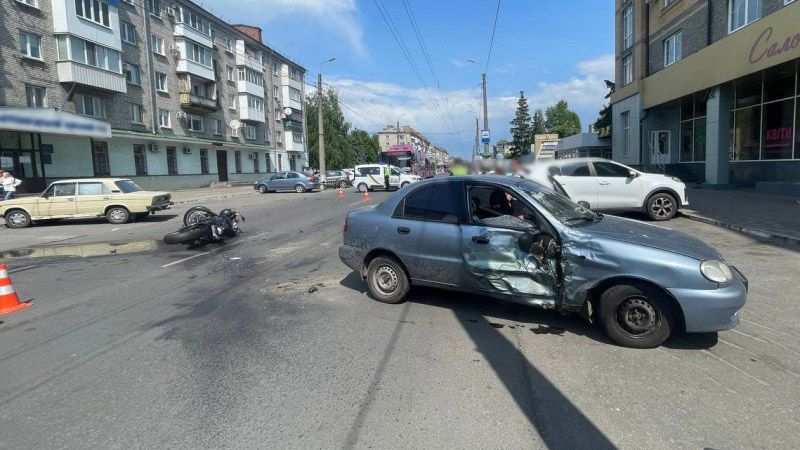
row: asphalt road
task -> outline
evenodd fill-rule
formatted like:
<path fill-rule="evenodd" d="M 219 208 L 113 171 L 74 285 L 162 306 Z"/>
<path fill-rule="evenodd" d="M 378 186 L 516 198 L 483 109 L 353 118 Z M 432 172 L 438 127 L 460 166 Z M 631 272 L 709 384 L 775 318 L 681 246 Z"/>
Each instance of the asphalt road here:
<path fill-rule="evenodd" d="M 665 226 L 687 231 L 713 244 L 751 279 L 751 292 L 739 328 L 721 334 L 679 336 L 656 350 L 631 350 L 610 345 L 597 328 L 580 319 L 460 294 L 416 288 L 407 303 L 387 306 L 367 298 L 364 283 L 337 260 L 344 212 L 380 201 L 387 194 L 375 193 L 367 203 L 350 191 L 343 199 L 328 193 L 256 195 L 207 203 L 211 208 L 238 207 L 247 218 L 243 235 L 224 244 L 192 250 L 158 244 L 161 235 L 176 228 L 187 206 L 125 227 L 85 222 L 0 231 L 0 259 L 8 265 L 17 291 L 35 306 L 0 319 L 0 448 L 462 448 L 791 448 L 800 434 L 800 305 L 797 301 L 798 249 L 780 248 L 704 224 L 677 219 Z"/>

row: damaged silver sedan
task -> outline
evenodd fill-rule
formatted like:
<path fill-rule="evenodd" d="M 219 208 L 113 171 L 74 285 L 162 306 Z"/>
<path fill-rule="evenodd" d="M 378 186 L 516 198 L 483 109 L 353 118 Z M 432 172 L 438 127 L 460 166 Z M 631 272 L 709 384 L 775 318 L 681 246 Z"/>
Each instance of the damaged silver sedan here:
<path fill-rule="evenodd" d="M 738 270 L 728 265 L 715 249 L 684 233 L 628 219 L 597 214 L 571 201 L 565 196 L 533 182 L 498 176 L 470 176 L 429 179 L 404 188 L 375 208 L 348 213 L 344 228 L 344 244 L 338 249 L 341 260 L 367 280 L 371 297 L 390 304 L 402 301 L 412 285 L 424 285 L 458 291 L 478 292 L 500 299 L 581 315 L 589 320 L 599 322 L 611 340 L 620 345 L 645 349 L 660 345 L 677 329 L 693 332 L 713 332 L 736 327 L 747 292 L 747 280 Z"/>

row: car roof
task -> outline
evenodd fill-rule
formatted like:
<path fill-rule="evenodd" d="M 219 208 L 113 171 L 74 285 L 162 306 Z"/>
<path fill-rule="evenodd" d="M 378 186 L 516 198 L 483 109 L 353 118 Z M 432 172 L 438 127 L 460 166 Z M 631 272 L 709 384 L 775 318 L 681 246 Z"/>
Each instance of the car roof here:
<path fill-rule="evenodd" d="M 605 158 L 595 157 L 581 157 L 579 158 L 566 158 L 562 159 L 542 160 L 538 160 L 530 165 L 535 166 L 533 167 L 539 166 L 550 167 L 557 166 L 561 166 L 569 164 L 585 162 L 615 162 Z"/>
<path fill-rule="evenodd" d="M 106 182 L 125 181 L 131 181 L 130 179 L 124 178 L 81 178 L 79 179 L 65 179 L 53 181 L 52 183 L 64 183 L 87 182 L 103 182 L 108 181 Z"/>

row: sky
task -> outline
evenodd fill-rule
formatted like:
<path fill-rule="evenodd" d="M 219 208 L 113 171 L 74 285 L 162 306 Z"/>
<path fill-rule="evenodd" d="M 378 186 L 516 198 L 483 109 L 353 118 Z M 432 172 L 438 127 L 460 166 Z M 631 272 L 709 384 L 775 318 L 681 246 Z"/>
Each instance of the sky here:
<path fill-rule="evenodd" d="M 613 2 L 608 0 L 501 0 L 492 50 L 488 57 L 497 0 L 240 0 L 236 2 L 207 0 L 201 5 L 232 23 L 254 24 L 262 28 L 265 43 L 307 69 L 306 82 L 313 86 L 321 69 L 326 86 L 339 92 L 345 118 L 357 127 L 374 133 L 389 124 L 411 125 L 436 144 L 446 148 L 454 155 L 466 157 L 471 154 L 475 137 L 475 118 L 481 113 L 480 75 L 486 68 L 489 124 L 493 141 L 510 138 L 510 124 L 521 89 L 529 100 L 531 110 L 543 109 L 563 98 L 580 116 L 585 131 L 606 101 L 605 79 L 613 80 Z M 335 56 L 335 62 L 319 64 Z M 398 42 L 390 27 L 397 31 Z M 306 94 L 314 92 L 310 85 Z"/>

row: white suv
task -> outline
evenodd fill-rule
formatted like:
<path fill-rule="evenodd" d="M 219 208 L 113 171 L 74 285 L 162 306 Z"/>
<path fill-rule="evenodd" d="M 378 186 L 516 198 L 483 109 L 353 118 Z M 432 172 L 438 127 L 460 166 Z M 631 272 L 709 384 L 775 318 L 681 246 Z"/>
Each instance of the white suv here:
<path fill-rule="evenodd" d="M 384 170 L 387 165 L 381 164 L 368 164 L 356 166 L 354 170 L 354 177 L 352 184 L 361 192 L 365 192 L 375 189 L 385 189 Z M 405 173 L 395 166 L 388 165 L 390 171 L 389 183 L 391 188 L 400 188 L 421 179 L 419 176 Z"/>
<path fill-rule="evenodd" d="M 523 176 L 546 186 L 552 185 L 551 177 L 557 181 L 574 201 L 591 209 L 615 211 L 643 211 L 652 219 L 658 221 L 669 220 L 675 216 L 679 208 L 689 205 L 685 184 L 675 177 L 658 174 L 644 173 L 616 162 L 600 158 L 575 158 L 545 161 L 538 161 L 530 166 Z"/>

